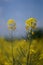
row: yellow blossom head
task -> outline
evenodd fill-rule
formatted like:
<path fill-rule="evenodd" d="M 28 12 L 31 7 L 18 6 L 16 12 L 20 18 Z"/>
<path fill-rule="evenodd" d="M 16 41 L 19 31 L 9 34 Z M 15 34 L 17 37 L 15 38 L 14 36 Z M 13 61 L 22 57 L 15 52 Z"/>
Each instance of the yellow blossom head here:
<path fill-rule="evenodd" d="M 30 27 L 34 29 L 36 28 L 36 26 L 37 20 L 34 18 L 30 18 L 28 19 L 27 19 L 25 23 L 27 28 L 29 29 Z"/>
<path fill-rule="evenodd" d="M 16 29 L 16 24 L 14 20 L 13 19 L 9 19 L 7 23 L 8 25 L 8 29 Z"/>
<path fill-rule="evenodd" d="M 7 23 L 8 25 L 13 24 L 16 22 L 12 19 L 9 19 Z"/>
<path fill-rule="evenodd" d="M 25 23 L 27 23 L 25 24 L 31 26 L 33 22 L 34 23 L 38 21 L 34 18 L 30 18 L 28 19 L 27 19 Z"/>

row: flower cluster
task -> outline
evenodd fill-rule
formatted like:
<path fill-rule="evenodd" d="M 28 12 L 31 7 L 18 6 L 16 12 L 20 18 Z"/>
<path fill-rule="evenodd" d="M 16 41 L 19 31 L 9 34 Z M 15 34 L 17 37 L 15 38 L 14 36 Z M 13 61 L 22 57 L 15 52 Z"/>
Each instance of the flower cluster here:
<path fill-rule="evenodd" d="M 15 30 L 16 28 L 16 24 L 14 20 L 10 19 L 10 21 L 9 19 L 7 23 L 8 25 L 8 29 Z"/>
<path fill-rule="evenodd" d="M 35 28 L 36 26 L 36 22 L 38 21 L 34 18 L 31 18 L 27 19 L 25 23 L 26 25 L 26 27 L 30 28 L 30 27 Z M 26 28 L 26 29 L 27 29 L 28 28 Z"/>

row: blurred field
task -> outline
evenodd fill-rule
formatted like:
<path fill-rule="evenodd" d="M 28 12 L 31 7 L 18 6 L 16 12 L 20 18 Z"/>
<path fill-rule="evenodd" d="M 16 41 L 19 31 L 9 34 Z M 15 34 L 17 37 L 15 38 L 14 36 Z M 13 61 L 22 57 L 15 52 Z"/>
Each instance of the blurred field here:
<path fill-rule="evenodd" d="M 17 40 L 17 39 L 11 42 L 12 41 L 7 41 L 3 38 L 0 38 L 0 65 L 28 65 L 26 64 L 27 62 L 27 53 L 28 55 L 30 41 L 28 40 L 26 41 L 25 39 Z M 39 39 L 32 40 L 30 49 L 31 61 L 31 65 L 43 65 L 43 38 L 39 40 Z"/>

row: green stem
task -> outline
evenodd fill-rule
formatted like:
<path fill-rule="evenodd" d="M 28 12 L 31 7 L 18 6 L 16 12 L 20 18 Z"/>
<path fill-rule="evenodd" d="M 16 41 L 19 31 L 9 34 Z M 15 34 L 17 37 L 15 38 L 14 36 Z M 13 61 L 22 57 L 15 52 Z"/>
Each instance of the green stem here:
<path fill-rule="evenodd" d="M 14 65 L 13 62 L 13 39 L 12 41 L 13 37 L 12 33 L 13 34 L 11 29 L 11 41 L 12 53 L 12 65 Z"/>
<path fill-rule="evenodd" d="M 29 50 L 27 56 L 27 64 L 25 65 L 31 65 L 31 58 L 30 51 L 30 47 L 32 42 L 32 38 L 30 38 Z M 31 35 L 32 33 L 32 28 L 31 30 Z M 30 37 L 31 37 L 31 36 L 30 35 Z"/>

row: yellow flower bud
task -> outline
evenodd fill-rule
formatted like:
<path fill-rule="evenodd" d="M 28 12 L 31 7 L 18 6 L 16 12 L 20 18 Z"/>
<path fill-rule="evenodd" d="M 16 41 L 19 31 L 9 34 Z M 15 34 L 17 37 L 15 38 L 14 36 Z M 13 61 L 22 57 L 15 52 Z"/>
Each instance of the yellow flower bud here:
<path fill-rule="evenodd" d="M 36 33 L 32 32 L 32 36 L 33 35 Z"/>

